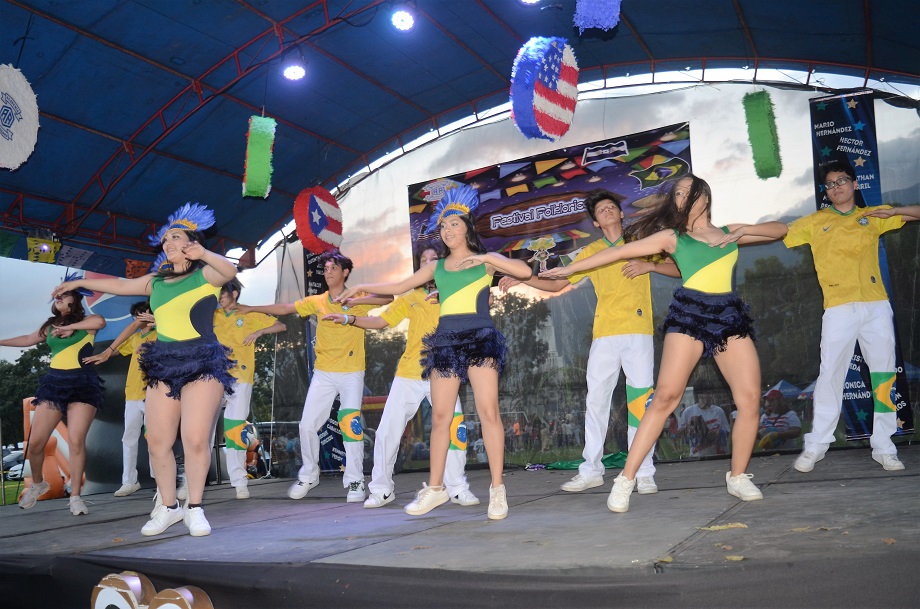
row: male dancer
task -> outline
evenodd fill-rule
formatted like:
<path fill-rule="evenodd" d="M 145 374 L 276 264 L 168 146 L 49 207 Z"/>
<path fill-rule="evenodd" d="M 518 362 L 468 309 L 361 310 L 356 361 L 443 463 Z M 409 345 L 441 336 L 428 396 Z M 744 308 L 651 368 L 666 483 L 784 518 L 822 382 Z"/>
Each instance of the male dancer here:
<path fill-rule="evenodd" d="M 144 423 L 146 388 L 146 382 L 139 366 L 138 348 L 145 342 L 155 341 L 157 337 L 154 318 L 150 311 L 149 301 L 139 301 L 130 306 L 130 313 L 133 320 L 102 353 L 84 359 L 85 363 L 101 364 L 117 353 L 131 358 L 126 378 L 125 391 L 124 431 L 122 439 L 123 447 L 123 464 L 122 485 L 113 495 L 117 497 L 129 496 L 139 490 L 141 486 L 138 481 L 137 460 L 139 439 Z M 153 473 L 151 464 L 149 469 L 152 478 Z"/>
<path fill-rule="evenodd" d="M 315 347 L 316 358 L 313 376 L 310 383 L 299 428 L 303 464 L 298 473 L 298 480 L 289 489 L 288 494 L 291 499 L 302 499 L 319 484 L 319 439 L 317 434 L 327 420 L 336 396 L 340 396 L 339 423 L 345 447 L 346 461 L 343 484 L 348 490 L 346 502 L 362 502 L 367 498 L 363 470 L 364 444 L 360 418 L 364 385 L 365 363 L 364 330 L 355 326 L 356 316 L 365 314 L 376 306 L 363 304 L 353 306 L 332 302 L 345 288 L 345 284 L 353 268 L 353 262 L 336 250 L 324 254 L 324 276 L 329 290 L 319 295 L 307 296 L 294 303 L 257 306 L 239 306 L 241 313 L 253 311 L 275 315 L 298 314 L 303 318 L 315 314 L 319 320 L 330 314 L 343 314 L 342 324 L 317 324 Z"/>
<path fill-rule="evenodd" d="M 231 282 L 222 287 L 219 298 L 219 307 L 214 314 L 214 332 L 219 342 L 233 350 L 229 357 L 237 363 L 229 372 L 234 378 L 233 393 L 224 395 L 224 414 L 225 454 L 229 478 L 238 499 L 250 498 L 246 468 L 246 452 L 248 447 L 241 440 L 239 431 L 244 426 L 249 415 L 255 370 L 255 343 L 260 336 L 286 331 L 286 326 L 271 316 L 256 312 L 241 313 L 237 304 L 243 285 L 235 277 Z"/>
<path fill-rule="evenodd" d="M 803 451 L 794 463 L 795 469 L 804 473 L 811 472 L 833 441 L 840 413 L 846 372 L 858 340 L 864 360 L 871 370 L 874 404 L 873 432 L 870 441 L 873 459 L 889 471 L 903 470 L 904 466 L 897 457 L 897 449 L 890 437 L 897 432 L 896 407 L 890 394 L 895 375 L 895 342 L 892 310 L 882 281 L 878 253 L 878 240 L 882 234 L 902 227 L 906 222 L 920 219 L 920 205 L 893 208 L 886 205 L 872 207 L 862 211 L 856 209 L 855 196 L 858 189 L 855 172 L 847 162 L 831 161 L 821 166 L 819 172 L 831 205 L 791 223 L 783 243 L 789 248 L 805 244 L 810 245 L 824 300 L 820 353 L 821 363 L 814 393 L 814 414 L 811 432 L 804 436 Z"/>
<path fill-rule="evenodd" d="M 637 429 L 653 392 L 653 327 L 649 270 L 678 278 L 679 272 L 672 262 L 658 264 L 634 260 L 613 264 L 562 279 L 542 279 L 537 277 L 524 281 L 526 285 L 550 292 L 557 292 L 588 277 L 598 297 L 593 327 L 593 338 L 586 369 L 587 391 L 586 401 L 584 461 L 579 467 L 579 473 L 560 487 L 564 492 L 579 492 L 603 485 L 604 466 L 601 461 L 609 422 L 612 397 L 621 367 L 625 373 L 628 408 L 628 446 L 632 444 Z M 584 203 L 594 225 L 602 231 L 604 237 L 584 247 L 574 260 L 580 260 L 609 247 L 615 247 L 623 243 L 621 197 L 608 191 L 599 189 L 589 192 Z M 640 494 L 652 494 L 658 491 L 654 478 L 653 446 L 642 462 L 637 474 L 637 489 Z M 504 276 L 498 286 L 504 291 L 521 282 Z"/>
<path fill-rule="evenodd" d="M 439 320 L 440 304 L 434 300 L 433 283 L 396 298 L 380 316 L 357 316 L 354 324 L 361 329 L 381 329 L 398 325 L 404 319 L 409 319 L 406 347 L 399 363 L 375 437 L 372 479 L 368 486 L 369 495 L 364 504 L 364 508 L 379 508 L 394 500 L 394 488 L 393 473 L 401 438 L 407 424 L 415 415 L 423 398 L 431 399 L 430 382 L 422 379 L 421 355 L 422 337 L 434 330 Z M 451 502 L 464 506 L 480 505 L 480 501 L 470 490 L 464 472 L 466 461 L 466 433 L 458 433 L 463 422 L 462 408 L 458 397 L 456 402 L 451 441 L 445 469 L 444 482 Z M 434 247 L 425 247 L 420 253 L 418 259 L 419 268 L 437 261 L 439 255 Z M 322 319 L 342 324 L 344 315 L 331 313 Z"/>

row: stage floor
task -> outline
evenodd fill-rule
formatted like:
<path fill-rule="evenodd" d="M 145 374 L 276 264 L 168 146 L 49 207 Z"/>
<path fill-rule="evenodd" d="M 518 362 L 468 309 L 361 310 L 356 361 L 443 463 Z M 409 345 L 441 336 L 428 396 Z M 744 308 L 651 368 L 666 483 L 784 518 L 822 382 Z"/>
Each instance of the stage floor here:
<path fill-rule="evenodd" d="M 158 590 L 186 585 L 202 587 L 216 607 L 525 607 L 841 607 L 915 607 L 920 590 L 917 566 L 920 562 L 920 448 L 902 445 L 899 452 L 907 470 L 888 473 L 871 459 L 870 449 L 833 451 L 808 475 L 793 470 L 794 454 L 753 458 L 750 470 L 766 499 L 746 504 L 725 493 L 727 459 L 661 464 L 656 475 L 658 495 L 633 495 L 629 513 L 613 514 L 604 505 L 617 470 L 608 471 L 603 486 L 581 493 L 563 493 L 558 487 L 575 472 L 511 470 L 505 474 L 511 512 L 504 521 L 487 520 L 488 471 L 470 470 L 471 489 L 484 503 L 473 508 L 447 504 L 422 517 L 409 517 L 402 510 L 426 476 L 423 472 L 397 475 L 397 501 L 374 511 L 346 502 L 340 478 L 325 476 L 303 501 L 285 497 L 291 479 L 252 481 L 250 500 L 236 500 L 229 484 L 206 489 L 205 508 L 214 532 L 209 537 L 193 538 L 181 522 L 153 539 L 139 534 L 151 508 L 152 488 L 123 499 L 101 494 L 86 497 L 91 514 L 71 517 L 66 500 L 44 501 L 27 511 L 11 505 L 0 509 L 0 596 L 9 607 L 88 607 L 93 586 L 106 574 L 131 569 L 147 575 Z M 737 522 L 745 528 L 706 529 Z"/>

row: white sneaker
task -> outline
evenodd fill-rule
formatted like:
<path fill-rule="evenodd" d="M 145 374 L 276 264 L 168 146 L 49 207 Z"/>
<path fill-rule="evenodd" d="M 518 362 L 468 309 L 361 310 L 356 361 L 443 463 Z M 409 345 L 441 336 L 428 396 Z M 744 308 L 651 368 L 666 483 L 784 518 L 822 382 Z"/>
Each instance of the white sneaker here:
<path fill-rule="evenodd" d="M 319 484 L 318 479 L 317 481 L 309 482 L 298 481 L 291 486 L 288 491 L 288 496 L 292 499 L 301 499 L 307 496 L 308 492 Z"/>
<path fill-rule="evenodd" d="M 79 495 L 72 495 L 69 499 L 69 507 L 70 511 L 74 516 L 82 514 L 88 514 L 89 510 Z"/>
<path fill-rule="evenodd" d="M 508 514 L 508 507 L 505 484 L 497 487 L 490 486 L 490 497 L 487 515 L 490 520 L 500 520 L 506 518 Z"/>
<path fill-rule="evenodd" d="M 154 510 L 152 518 L 142 528 L 141 533 L 146 536 L 158 535 L 166 531 L 169 527 L 178 522 L 183 520 L 185 513 L 184 509 L 180 505 L 177 508 L 171 509 L 161 504 Z"/>
<path fill-rule="evenodd" d="M 603 484 L 603 476 L 591 477 L 584 477 L 580 474 L 578 474 L 569 481 L 561 485 L 561 490 L 569 492 L 580 492 L 592 488 L 600 486 Z"/>
<path fill-rule="evenodd" d="M 793 467 L 798 471 L 804 473 L 811 472 L 817 462 L 823 460 L 824 456 L 825 456 L 823 452 L 819 453 L 811 450 L 804 450 L 799 456 L 794 463 Z"/>
<path fill-rule="evenodd" d="M 250 497 L 250 493 L 247 486 L 240 487 L 235 487 L 236 499 L 240 500 L 249 499 Z"/>
<path fill-rule="evenodd" d="M 637 482 L 636 487 L 637 492 L 641 495 L 650 494 L 654 494 L 658 492 L 658 488 L 653 477 L 649 476 L 645 477 L 636 477 Z"/>
<path fill-rule="evenodd" d="M 465 507 L 479 505 L 481 501 L 468 489 L 464 489 L 464 490 L 450 497 L 451 502 Z"/>
<path fill-rule="evenodd" d="M 886 471 L 900 471 L 905 469 L 905 467 L 896 454 L 873 454 L 872 456 L 873 460 L 881 464 Z"/>
<path fill-rule="evenodd" d="M 636 484 L 636 480 L 628 480 L 621 474 L 614 479 L 613 486 L 607 500 L 607 506 L 610 511 L 620 513 L 628 512 L 630 497 Z"/>
<path fill-rule="evenodd" d="M 40 496 L 47 492 L 50 488 L 48 482 L 43 480 L 41 483 L 36 484 L 33 482 L 26 490 L 19 502 L 19 507 L 23 509 L 28 509 L 34 506 Z"/>
<path fill-rule="evenodd" d="M 762 493 L 752 481 L 753 475 L 751 474 L 743 473 L 733 477 L 730 471 L 726 473 L 727 492 L 731 495 L 739 498 L 743 501 L 751 501 L 764 499 Z"/>
<path fill-rule="evenodd" d="M 346 499 L 346 503 L 355 503 L 364 502 L 366 498 L 366 489 L 364 480 L 361 480 L 350 483 L 348 487 L 348 491 Z"/>
<path fill-rule="evenodd" d="M 115 497 L 123 497 L 128 496 L 140 490 L 141 486 L 138 482 L 133 484 L 123 484 L 114 494 Z"/>
<path fill-rule="evenodd" d="M 395 499 L 395 494 L 392 490 L 389 494 L 379 493 L 371 493 L 364 503 L 364 508 L 370 509 L 382 507 Z"/>
<path fill-rule="evenodd" d="M 410 515 L 422 515 L 449 501 L 449 496 L 444 486 L 432 487 L 423 482 L 423 487 L 417 494 L 416 498 L 405 507 L 405 512 Z"/>
<path fill-rule="evenodd" d="M 211 534 L 211 527 L 204 513 L 203 508 L 199 507 L 191 508 L 185 510 L 185 514 L 183 519 L 192 536 L 206 536 Z"/>

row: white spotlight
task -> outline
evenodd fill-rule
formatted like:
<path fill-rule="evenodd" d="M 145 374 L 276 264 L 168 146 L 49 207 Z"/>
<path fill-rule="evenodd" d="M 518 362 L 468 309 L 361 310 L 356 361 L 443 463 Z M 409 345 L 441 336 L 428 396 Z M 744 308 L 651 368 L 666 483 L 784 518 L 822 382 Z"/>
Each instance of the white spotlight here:
<path fill-rule="evenodd" d="M 297 49 L 297 53 L 290 52 L 285 61 L 282 73 L 287 79 L 296 81 L 301 79 L 306 75 L 305 67 L 306 63 L 299 46 Z"/>
<path fill-rule="evenodd" d="M 403 3 L 396 6 L 391 16 L 391 22 L 394 27 L 401 31 L 407 31 L 413 28 L 415 23 L 415 10 L 409 3 Z"/>

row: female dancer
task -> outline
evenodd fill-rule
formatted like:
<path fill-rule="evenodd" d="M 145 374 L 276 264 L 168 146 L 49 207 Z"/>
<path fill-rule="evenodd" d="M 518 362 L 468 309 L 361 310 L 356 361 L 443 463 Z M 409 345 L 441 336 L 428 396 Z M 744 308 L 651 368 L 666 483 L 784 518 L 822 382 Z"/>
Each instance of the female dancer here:
<path fill-rule="evenodd" d="M 32 404 L 36 407 L 31 423 L 27 447 L 27 455 L 32 473 L 32 485 L 25 491 L 18 505 L 24 509 L 32 508 L 40 496 L 49 490 L 50 486 L 43 478 L 44 449 L 59 421 L 65 420 L 68 428 L 69 461 L 71 473 L 71 494 L 68 507 L 73 515 L 88 514 L 88 509 L 80 496 L 86 459 L 85 442 L 88 431 L 97 410 L 105 402 L 102 382 L 93 366 L 83 364 L 82 359 L 92 354 L 96 331 L 105 327 L 105 320 L 99 315 L 86 316 L 82 301 L 83 296 L 93 294 L 87 290 L 72 288 L 61 292 L 56 291 L 51 309 L 52 315 L 40 328 L 31 334 L 0 341 L 0 346 L 27 347 L 46 342 L 51 350 L 50 371 L 42 376 Z"/>
<path fill-rule="evenodd" d="M 215 224 L 213 212 L 198 204 L 186 204 L 174 213 L 151 241 L 160 244 L 169 264 L 156 274 L 129 280 L 112 279 L 84 280 L 64 283 L 55 290 L 55 294 L 82 287 L 118 295 L 149 295 L 158 333 L 157 340 L 142 346 L 141 369 L 147 379 L 146 414 L 147 437 L 160 501 L 141 533 L 155 536 L 182 519 L 193 536 L 210 535 L 211 528 L 201 507 L 203 492 L 210 463 L 210 438 L 224 391 L 231 392 L 234 380 L 228 372 L 232 365 L 227 349 L 218 342 L 213 332 L 213 317 L 221 287 L 236 276 L 236 267 L 227 259 L 203 248 L 200 232 Z M 176 498 L 176 462 L 172 449 L 181 425 L 189 501 L 183 510 Z"/>
<path fill-rule="evenodd" d="M 753 341 L 753 324 L 746 305 L 736 296 L 733 287 L 738 245 L 779 240 L 786 234 L 787 226 L 777 221 L 751 225 L 735 224 L 719 228 L 711 224 L 711 190 L 706 182 L 691 174 L 666 184 L 655 205 L 625 230 L 639 238 L 618 248 L 610 248 L 573 264 L 541 273 L 541 277 L 559 278 L 624 259 L 667 253 L 675 260 L 681 272 L 684 284 L 674 292 L 674 298 L 663 324 L 665 335 L 658 380 L 652 401 L 641 422 L 622 473 L 615 480 L 607 504 L 610 511 L 626 513 L 640 463 L 659 436 L 669 415 L 676 409 L 693 370 L 702 357 L 713 357 L 730 388 L 739 412 L 732 431 L 731 471 L 726 473 L 727 491 L 745 501 L 762 499 L 762 492 L 751 482 L 752 474 L 745 474 L 757 436 L 760 389 L 760 365 Z"/>
<path fill-rule="evenodd" d="M 497 253 L 487 253 L 475 231 L 471 214 L 478 205 L 478 194 L 472 187 L 465 186 L 451 190 L 442 198 L 431 217 L 427 230 L 439 228 L 441 240 L 449 250 L 448 256 L 422 268 L 410 277 L 397 283 L 360 285 L 345 290 L 336 300 L 344 300 L 357 292 L 396 295 L 424 285 L 433 279 L 438 289 L 441 308 L 437 329 L 423 339 L 423 378 L 431 378 L 432 424 L 430 440 L 430 479 L 404 511 L 411 515 L 421 515 L 448 501 L 450 496 L 442 483 L 450 441 L 450 428 L 461 383 L 469 382 L 472 386 L 489 463 L 491 478 L 488 518 L 497 520 L 507 517 L 508 507 L 503 481 L 504 433 L 498 405 L 498 380 L 505 358 L 504 338 L 492 325 L 488 304 L 492 274 L 497 270 L 522 280 L 531 278 L 530 268 L 522 261 L 509 259 Z"/>

